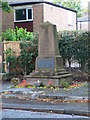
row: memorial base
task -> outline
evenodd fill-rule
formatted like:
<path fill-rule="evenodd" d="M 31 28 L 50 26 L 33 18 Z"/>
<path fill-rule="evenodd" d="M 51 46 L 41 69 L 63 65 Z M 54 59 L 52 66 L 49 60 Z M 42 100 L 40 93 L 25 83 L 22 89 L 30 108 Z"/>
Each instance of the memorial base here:
<path fill-rule="evenodd" d="M 52 71 L 57 72 L 62 70 L 63 68 L 63 60 L 61 56 L 48 57 L 44 57 L 38 56 L 36 59 L 36 68 L 35 66 L 36 70 L 41 70 Z"/>
<path fill-rule="evenodd" d="M 61 82 L 63 80 L 64 80 L 70 84 L 72 84 L 72 75 L 70 74 L 65 73 L 65 74 L 58 75 L 52 76 L 39 76 L 31 77 L 30 75 L 28 76 L 24 76 L 26 77 L 26 81 L 29 83 L 31 84 L 29 85 L 35 85 L 36 82 L 37 84 L 38 80 L 41 84 L 42 83 L 47 86 L 49 81 L 54 84 L 53 85 L 53 86 L 58 87 L 62 87 Z"/>
<path fill-rule="evenodd" d="M 65 70 L 63 66 L 63 61 L 61 56 L 57 56 L 53 57 L 37 57 L 36 61 L 36 65 L 35 69 L 36 68 L 30 75 L 26 76 L 25 77 L 29 84 L 30 83 L 31 85 L 35 85 L 35 82 L 36 84 L 38 80 L 39 82 L 45 84 L 43 85 L 48 85 L 48 82 L 51 81 L 56 88 L 56 86 L 58 87 L 62 87 L 61 85 L 61 81 L 64 80 L 70 84 L 72 84 L 72 74 L 70 74 L 66 71 Z"/>

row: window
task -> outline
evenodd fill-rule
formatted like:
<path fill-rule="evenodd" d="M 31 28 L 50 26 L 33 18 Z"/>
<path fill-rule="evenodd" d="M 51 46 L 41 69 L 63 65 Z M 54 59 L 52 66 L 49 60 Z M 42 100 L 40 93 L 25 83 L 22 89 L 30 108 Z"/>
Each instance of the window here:
<path fill-rule="evenodd" d="M 28 9 L 28 19 L 32 19 L 32 9 Z"/>
<path fill-rule="evenodd" d="M 73 25 L 73 17 L 72 13 L 68 13 L 68 25 L 71 26 Z"/>
<path fill-rule="evenodd" d="M 33 12 L 32 8 L 28 8 L 26 9 L 19 9 L 15 10 L 14 17 L 14 21 L 17 22 L 30 21 L 34 20 L 33 19 Z"/>
<path fill-rule="evenodd" d="M 21 20 L 26 20 L 26 9 L 21 9 L 23 10 L 16 10 L 16 21 Z"/>

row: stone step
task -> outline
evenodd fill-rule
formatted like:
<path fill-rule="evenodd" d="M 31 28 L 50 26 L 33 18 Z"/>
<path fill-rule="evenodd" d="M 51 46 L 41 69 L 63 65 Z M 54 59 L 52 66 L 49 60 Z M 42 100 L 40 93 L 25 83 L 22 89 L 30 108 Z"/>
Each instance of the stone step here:
<path fill-rule="evenodd" d="M 64 75 L 60 75 L 52 76 L 52 78 L 57 79 L 69 77 L 72 77 L 72 74 L 62 74 Z"/>
<path fill-rule="evenodd" d="M 68 74 L 68 72 L 66 71 L 61 71 L 63 72 L 59 72 L 55 73 L 55 75 L 59 75 Z"/>
<path fill-rule="evenodd" d="M 72 74 L 64 74 L 62 75 L 50 76 L 33 76 L 35 77 L 29 76 L 23 76 L 26 78 L 38 78 L 36 79 L 40 78 L 44 78 L 43 79 L 45 78 L 56 79 L 57 79 L 69 77 L 72 77 Z"/>

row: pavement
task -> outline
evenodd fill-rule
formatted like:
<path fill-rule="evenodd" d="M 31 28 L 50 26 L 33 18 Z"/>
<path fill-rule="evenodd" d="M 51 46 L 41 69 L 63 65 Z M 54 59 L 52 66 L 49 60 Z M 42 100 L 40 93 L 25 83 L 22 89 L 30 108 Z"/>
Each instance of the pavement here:
<path fill-rule="evenodd" d="M 2 90 L 3 91 L 0 91 L 2 94 L 2 108 L 5 109 L 23 110 L 31 111 L 31 110 L 35 111 L 44 112 L 49 112 L 51 111 L 55 113 L 59 113 L 71 115 L 73 114 L 76 115 L 86 116 L 90 116 L 90 112 L 88 108 L 89 104 L 87 101 L 88 99 L 88 86 L 84 86 L 82 87 L 76 88 L 69 90 L 59 89 L 55 90 L 47 89 L 40 89 L 40 88 L 32 90 L 33 89 L 27 88 L 21 88 L 17 89 L 12 88 L 14 89 L 9 88 L 10 84 L 11 83 L 3 83 Z"/>
<path fill-rule="evenodd" d="M 2 110 L 2 118 L 8 118 L 6 119 L 11 118 L 16 118 L 14 119 L 19 118 L 29 118 L 29 119 L 30 120 L 30 118 L 34 118 L 34 119 L 35 120 L 35 118 L 37 118 L 40 120 L 41 117 L 41 119 L 44 118 L 44 120 L 47 120 L 48 117 L 50 119 L 51 118 L 51 120 L 52 120 L 52 118 L 55 119 L 56 118 L 60 118 L 62 119 L 66 118 L 67 119 L 68 118 L 70 120 L 70 118 L 74 119 L 73 118 L 79 119 L 77 118 L 84 119 L 82 118 L 88 119 L 88 117 L 84 116 L 77 116 L 71 115 L 57 114 L 53 113 L 39 112 L 26 111 L 24 110 L 25 111 L 17 110 L 9 110 L 6 109 Z"/>
<path fill-rule="evenodd" d="M 2 98 L 2 108 L 5 109 L 9 109 L 22 110 L 26 110 L 31 111 L 31 110 L 43 112 L 49 112 L 51 111 L 55 113 L 70 114 L 70 115 L 74 114 L 75 115 L 79 115 L 88 116 L 89 112 L 88 111 L 88 104 L 86 103 L 82 103 L 72 102 L 74 103 L 66 102 L 61 102 L 57 101 L 59 102 L 47 101 L 49 102 L 45 101 L 36 100 L 22 99 L 13 98 L 5 99 L 7 98 Z"/>

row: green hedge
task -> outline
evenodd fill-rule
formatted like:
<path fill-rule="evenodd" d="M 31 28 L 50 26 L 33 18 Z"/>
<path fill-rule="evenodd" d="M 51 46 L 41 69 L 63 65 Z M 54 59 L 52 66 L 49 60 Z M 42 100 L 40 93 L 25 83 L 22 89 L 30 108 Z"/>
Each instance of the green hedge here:
<path fill-rule="evenodd" d="M 63 32 L 58 32 L 59 46 L 60 53 L 63 58 L 65 64 L 67 60 L 69 64 L 70 69 L 71 67 L 71 62 L 74 60 L 79 61 L 77 62 L 81 65 L 81 69 L 82 73 L 85 72 L 85 67 L 88 61 L 88 38 L 89 32 L 87 31 L 61 31 Z"/>

